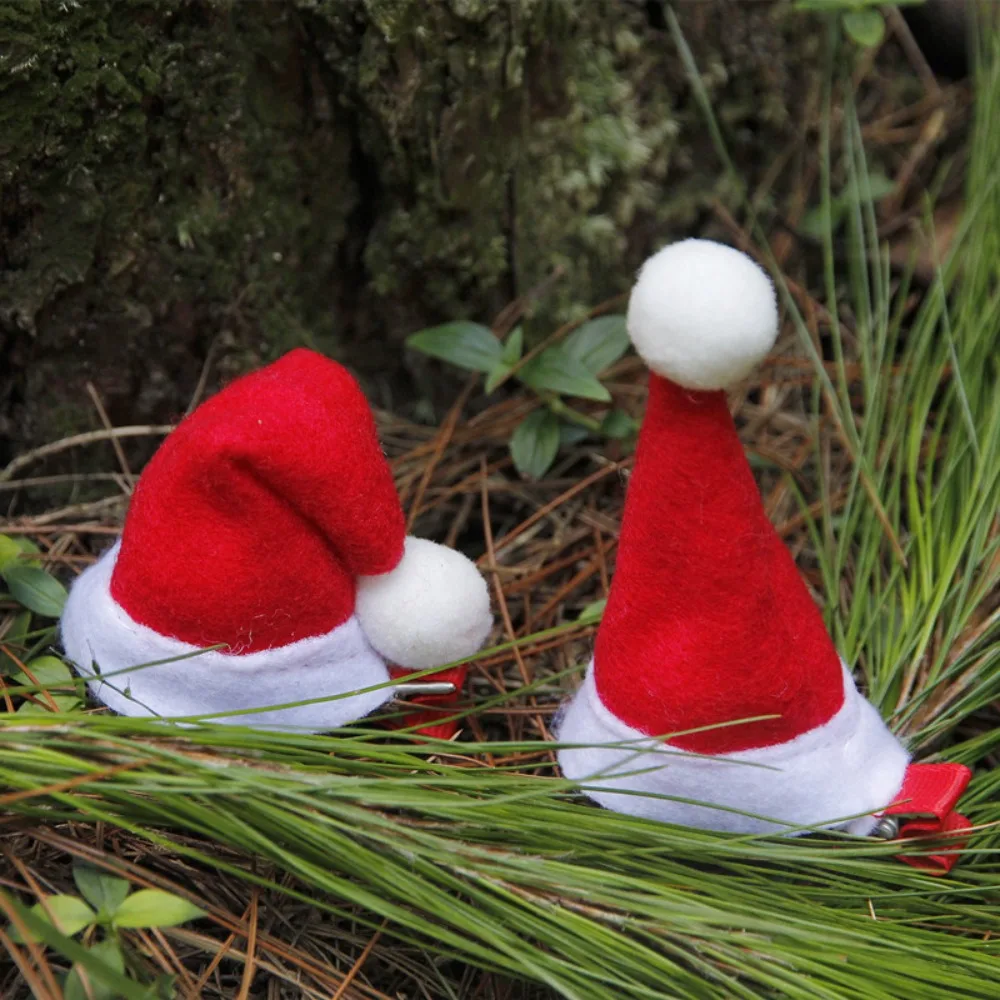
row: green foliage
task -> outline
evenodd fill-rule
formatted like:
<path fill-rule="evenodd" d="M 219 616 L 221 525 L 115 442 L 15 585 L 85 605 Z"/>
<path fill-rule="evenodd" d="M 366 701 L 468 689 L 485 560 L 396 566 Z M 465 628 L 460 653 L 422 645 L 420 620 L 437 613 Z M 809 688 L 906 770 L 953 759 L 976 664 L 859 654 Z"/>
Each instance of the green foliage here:
<path fill-rule="evenodd" d="M 25 611 L 16 615 L 0 641 L 0 677 L 10 676 L 20 669 L 17 663 L 5 649 L 9 650 L 13 647 L 23 646 L 31 624 L 31 612 Z"/>
<path fill-rule="evenodd" d="M 12 597 L 28 610 L 47 618 L 58 618 L 61 614 L 67 595 L 61 583 L 43 569 L 23 564 L 11 564 L 2 569 L 2 576 Z"/>
<path fill-rule="evenodd" d="M 584 364 L 573 356 L 561 344 L 555 344 L 524 364 L 518 374 L 520 380 L 540 394 L 547 392 L 603 402 L 611 401 L 610 394 L 588 370 Z"/>
<path fill-rule="evenodd" d="M 885 20 L 881 12 L 873 7 L 862 7 L 857 9 L 847 10 L 842 15 L 841 22 L 845 31 L 850 38 L 858 44 L 864 47 L 871 48 L 875 47 L 881 43 L 885 34 Z"/>
<path fill-rule="evenodd" d="M 515 466 L 522 475 L 534 479 L 541 478 L 551 466 L 557 456 L 560 444 L 560 425 L 555 415 L 547 408 L 530 413 L 518 426 L 513 433 L 510 444 L 510 452 Z"/>
<path fill-rule="evenodd" d="M 859 194 L 866 201 L 878 201 L 895 191 L 895 183 L 882 172 L 871 171 L 864 179 L 864 188 L 860 190 L 846 190 L 830 198 L 828 222 L 824 205 L 816 206 L 808 211 L 803 218 L 800 227 L 803 233 L 817 239 L 822 239 L 828 225 L 835 231 L 839 231 L 845 223 Z"/>
<path fill-rule="evenodd" d="M 20 715 L 41 714 L 53 711 L 61 713 L 73 711 L 83 706 L 83 700 L 71 671 L 61 660 L 54 656 L 42 656 L 29 661 L 24 671 L 14 673 L 13 680 L 15 691 L 34 693 L 32 699 L 25 698 L 17 711 Z"/>
<path fill-rule="evenodd" d="M 630 344 L 623 315 L 606 315 L 581 323 L 567 338 L 523 359 L 523 329 L 518 326 L 503 343 L 486 327 L 472 322 L 455 322 L 424 330 L 410 336 L 406 345 L 429 356 L 467 370 L 486 373 L 484 388 L 488 395 L 511 376 L 535 392 L 547 409 L 531 413 L 516 427 L 510 442 L 511 457 L 519 474 L 535 480 L 544 476 L 556 458 L 561 444 L 570 445 L 591 434 L 613 439 L 627 439 L 636 432 L 635 422 L 620 410 L 610 410 L 600 419 L 570 408 L 561 397 L 566 396 L 602 403 L 611 402 L 611 395 L 598 378 L 623 356 Z"/>
<path fill-rule="evenodd" d="M 115 926 L 121 928 L 145 928 L 173 926 L 203 916 L 204 912 L 186 900 L 161 890 L 146 889 L 138 891 L 126 897 L 117 909 L 113 919 Z"/>
<path fill-rule="evenodd" d="M 37 903 L 25 914 L 15 902 L 11 903 L 29 929 L 32 941 L 42 941 L 73 962 L 62 989 L 66 1000 L 115 1000 L 120 997 L 140 997 L 146 1000 L 161 996 L 172 997 L 171 977 L 160 977 L 148 987 L 142 988 L 125 977 L 125 943 L 118 931 L 125 929 L 144 929 L 174 926 L 205 916 L 204 911 L 185 900 L 165 891 L 145 889 L 130 893 L 129 882 L 78 862 L 73 869 L 73 877 L 82 896 L 62 895 L 49 896 Z M 24 939 L 13 922 L 6 930 L 13 940 L 21 943 Z M 88 942 L 84 949 L 70 939 L 82 933 Z M 92 940 L 99 929 L 104 934 L 100 939 Z"/>
<path fill-rule="evenodd" d="M 17 711 L 21 715 L 71 712 L 81 707 L 83 702 L 78 685 L 68 667 L 54 655 L 35 655 L 47 646 L 52 634 L 51 628 L 43 628 L 37 634 L 31 631 L 33 614 L 52 619 L 60 617 L 67 595 L 62 584 L 42 568 L 38 547 L 25 538 L 0 535 L 0 578 L 9 590 L 9 597 L 25 608 L 12 618 L 0 638 L 0 678 L 8 678 L 7 695 L 23 697 Z"/>
<path fill-rule="evenodd" d="M 13 537 L 5 535 L 0 535 L 0 573 L 9 566 L 16 565 L 37 566 L 42 565 L 37 557 L 39 553 L 38 547 L 26 537 L 20 536 Z"/>
<path fill-rule="evenodd" d="M 883 41 L 885 34 L 885 18 L 879 8 L 887 6 L 904 6 L 922 4 L 925 0 L 893 0 L 888 5 L 882 0 L 796 0 L 795 9 L 839 16 L 840 25 L 848 37 L 858 45 L 867 48 L 877 47 Z"/>
<path fill-rule="evenodd" d="M 460 321 L 424 330 L 411 336 L 407 342 L 409 346 L 429 356 L 444 360 L 466 370 L 489 373 L 501 362 L 504 350 L 500 342 L 488 328 L 476 323 Z"/>
<path fill-rule="evenodd" d="M 47 618 L 57 619 L 61 614 L 67 595 L 64 586 L 50 574 L 42 569 L 39 548 L 27 538 L 0 535 L 0 576 L 6 584 L 12 598 L 19 603 L 29 612 L 33 612 Z M 27 623 L 22 630 L 27 632 Z"/>
<path fill-rule="evenodd" d="M 63 989 L 64 1000 L 115 1000 L 121 995 L 115 988 L 114 980 L 105 974 L 92 970 L 88 970 L 79 964 L 75 964 L 66 978 Z M 123 975 L 125 971 L 125 962 L 122 950 L 114 939 L 107 938 L 93 944 L 88 950 L 92 956 L 119 975 Z"/>
<path fill-rule="evenodd" d="M 487 395 L 491 394 L 499 384 L 510 375 L 514 367 L 521 359 L 523 352 L 523 328 L 518 326 L 508 337 L 503 346 L 500 360 L 493 367 L 489 372 L 486 379 L 484 388 Z"/>
<path fill-rule="evenodd" d="M 80 897 L 66 895 L 49 896 L 44 903 L 36 903 L 31 912 L 42 919 L 49 921 L 64 935 L 73 936 L 96 922 L 96 914 Z M 12 927 L 10 932 L 16 940 L 19 936 L 17 930 Z"/>
<path fill-rule="evenodd" d="M 114 916 L 129 893 L 129 883 L 125 880 L 110 876 L 98 869 L 84 864 L 76 864 L 73 869 L 73 875 L 76 885 L 84 899 L 96 910 L 99 916 L 109 919 Z"/>
<path fill-rule="evenodd" d="M 578 327 L 565 341 L 565 351 L 567 355 L 579 361 L 587 371 L 598 376 L 624 355 L 630 345 L 624 315 L 606 315 L 592 319 Z"/>
<path fill-rule="evenodd" d="M 588 604 L 580 613 L 578 619 L 578 624 L 595 624 L 600 622 L 606 607 L 607 599 L 603 599 Z"/>

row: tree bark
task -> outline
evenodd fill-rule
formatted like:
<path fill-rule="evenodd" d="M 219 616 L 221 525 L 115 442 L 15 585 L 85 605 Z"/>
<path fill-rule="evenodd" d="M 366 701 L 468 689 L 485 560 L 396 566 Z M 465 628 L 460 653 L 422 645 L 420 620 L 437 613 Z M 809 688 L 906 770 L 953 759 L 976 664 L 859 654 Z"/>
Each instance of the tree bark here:
<path fill-rule="evenodd" d="M 535 332 L 625 288 L 636 265 L 654 244 L 696 229 L 712 198 L 733 201 L 693 100 L 658 0 L 434 0 L 8 0 L 0 9 L 0 464 L 27 447 L 99 425 L 85 383 L 94 382 L 114 422 L 166 422 L 179 418 L 197 391 L 304 342 L 405 387 L 403 336 L 430 323 L 463 317 L 485 320 L 559 268 L 565 273 L 533 311 Z M 816 48 L 813 30 L 784 7 L 713 0 L 677 8 L 738 161 L 752 181 L 791 133 L 789 110 Z"/>

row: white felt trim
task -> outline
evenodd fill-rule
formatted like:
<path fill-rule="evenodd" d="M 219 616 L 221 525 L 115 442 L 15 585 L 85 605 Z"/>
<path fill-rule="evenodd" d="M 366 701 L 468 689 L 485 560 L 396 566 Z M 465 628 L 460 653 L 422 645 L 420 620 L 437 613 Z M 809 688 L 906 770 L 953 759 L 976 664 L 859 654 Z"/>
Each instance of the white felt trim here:
<path fill-rule="evenodd" d="M 910 755 L 885 725 L 875 708 L 858 692 L 849 671 L 844 667 L 845 704 L 828 722 L 783 744 L 714 757 L 690 754 L 648 737 L 618 720 L 599 699 L 591 662 L 583 685 L 563 711 L 556 733 L 558 741 L 586 747 L 559 750 L 559 763 L 566 778 L 588 784 L 587 795 L 608 809 L 681 825 L 741 833 L 779 833 L 787 826 L 837 827 L 859 835 L 870 834 L 877 821 L 873 814 L 889 805 L 901 787 Z M 724 810 L 728 808 L 772 819 L 756 818 Z M 606 746 L 632 740 L 630 747 Z M 848 822 L 836 822 L 850 816 L 862 817 Z M 619 794 L 616 790 L 645 794 Z"/>
<path fill-rule="evenodd" d="M 117 544 L 73 583 L 61 622 L 62 641 L 68 657 L 83 676 L 94 678 L 88 682 L 93 696 L 121 715 L 175 717 L 244 710 L 345 694 L 340 699 L 261 713 L 224 717 L 212 721 L 266 728 L 318 732 L 336 728 L 369 714 L 393 696 L 392 686 L 362 693 L 349 693 L 390 681 L 384 660 L 372 649 L 355 617 L 325 635 L 309 638 L 275 649 L 234 656 L 218 650 L 199 651 L 198 647 L 159 634 L 135 621 L 111 598 L 110 581 L 119 548 Z M 180 656 L 189 658 L 144 667 L 101 680 L 90 667 L 96 660 L 102 676 L 131 667 Z"/>

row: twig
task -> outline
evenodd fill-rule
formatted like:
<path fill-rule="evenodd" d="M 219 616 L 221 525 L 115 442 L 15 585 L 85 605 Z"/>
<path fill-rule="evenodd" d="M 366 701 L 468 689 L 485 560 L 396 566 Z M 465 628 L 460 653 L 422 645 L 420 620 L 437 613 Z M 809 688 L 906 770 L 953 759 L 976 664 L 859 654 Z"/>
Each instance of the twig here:
<path fill-rule="evenodd" d="M 127 493 L 131 493 L 135 481 L 118 437 L 113 434 L 114 429 L 96 389 L 92 383 L 88 381 L 85 386 L 97 410 L 100 419 L 106 430 L 112 434 L 111 442 L 127 485 Z"/>
<path fill-rule="evenodd" d="M 174 425 L 136 425 L 81 433 L 33 449 L 13 459 L 0 473 L 0 482 L 8 481 L 21 469 L 36 461 L 73 448 L 111 439 L 118 439 L 132 437 L 168 435 L 174 429 Z"/>
<path fill-rule="evenodd" d="M 381 936 L 389 920 L 385 919 L 369 940 L 333 996 L 330 1000 L 342 1000 L 347 990 L 359 973 Z"/>
<path fill-rule="evenodd" d="M 600 480 L 629 467 L 632 462 L 631 458 L 618 463 L 612 463 L 599 469 L 579 482 L 549 503 L 545 505 L 523 521 L 497 542 L 495 551 L 499 552 L 513 544 L 519 536 L 570 498 L 581 492 Z M 486 560 L 488 556 L 482 556 L 479 561 L 480 565 Z"/>
<path fill-rule="evenodd" d="M 486 474 L 485 456 L 482 460 L 481 493 L 482 517 L 487 551 L 484 558 L 492 571 L 491 575 L 508 640 L 513 641 L 518 637 L 512 621 L 506 599 L 497 571 L 496 551 L 492 531 L 489 504 L 488 481 Z M 532 678 L 519 648 L 515 645 L 512 651 L 524 686 L 530 685 Z M 536 716 L 536 723 L 540 731 L 546 735 L 547 730 L 541 716 Z"/>
<path fill-rule="evenodd" d="M 254 886 L 247 920 L 249 928 L 247 936 L 246 955 L 240 989 L 236 1000 L 248 1000 L 250 989 L 254 978 L 256 965 L 256 949 L 258 921 L 259 887 Z"/>
<path fill-rule="evenodd" d="M 411 530 L 416 518 L 419 514 L 426 489 L 443 454 L 453 435 L 463 409 L 473 389 L 478 382 L 478 376 L 471 376 L 466 382 L 451 408 L 436 437 L 434 450 L 426 464 L 410 507 L 407 522 L 407 531 Z"/>
<path fill-rule="evenodd" d="M 71 473 L 46 476 L 31 477 L 0 482 L 0 492 L 34 487 L 81 483 L 86 482 L 120 482 L 120 475 L 116 473 Z"/>
<path fill-rule="evenodd" d="M 505 336 L 525 313 L 531 302 L 541 300 L 567 272 L 562 264 L 558 264 L 549 275 L 526 293 L 514 299 L 498 313 L 491 326 L 495 334 L 499 337 Z"/>
<path fill-rule="evenodd" d="M 238 935 L 236 931 L 231 931 L 198 979 L 193 985 L 189 994 L 187 1000 L 201 1000 L 204 988 L 212 974 L 234 945 Z M 256 896 L 240 918 L 241 923 L 246 923 L 250 915 L 250 908 L 256 903 Z"/>
<path fill-rule="evenodd" d="M 189 415 L 198 406 L 205 391 L 210 370 L 215 357 L 216 350 L 219 343 L 219 337 L 215 336 L 210 344 L 194 391 L 185 411 L 185 416 Z"/>
<path fill-rule="evenodd" d="M 34 521 L 34 526 L 43 526 L 70 516 L 89 516 L 102 513 L 122 504 L 126 498 L 119 495 L 95 501 L 67 506 L 37 517 Z"/>
<path fill-rule="evenodd" d="M 942 90 L 933 71 L 900 11 L 894 6 L 890 4 L 882 8 L 885 17 L 905 52 L 907 57 L 923 84 L 930 97 L 940 101 Z"/>

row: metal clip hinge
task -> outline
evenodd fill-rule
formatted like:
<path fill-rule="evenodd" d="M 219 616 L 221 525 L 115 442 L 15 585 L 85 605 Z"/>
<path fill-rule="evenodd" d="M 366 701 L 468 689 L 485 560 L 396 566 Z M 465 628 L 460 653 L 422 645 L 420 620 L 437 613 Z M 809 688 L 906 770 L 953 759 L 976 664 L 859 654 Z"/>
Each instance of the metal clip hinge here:
<path fill-rule="evenodd" d="M 399 699 L 404 700 L 406 695 L 447 695 L 456 693 L 456 685 L 451 682 L 428 682 L 415 682 L 403 683 L 394 685 L 394 689 Z"/>

